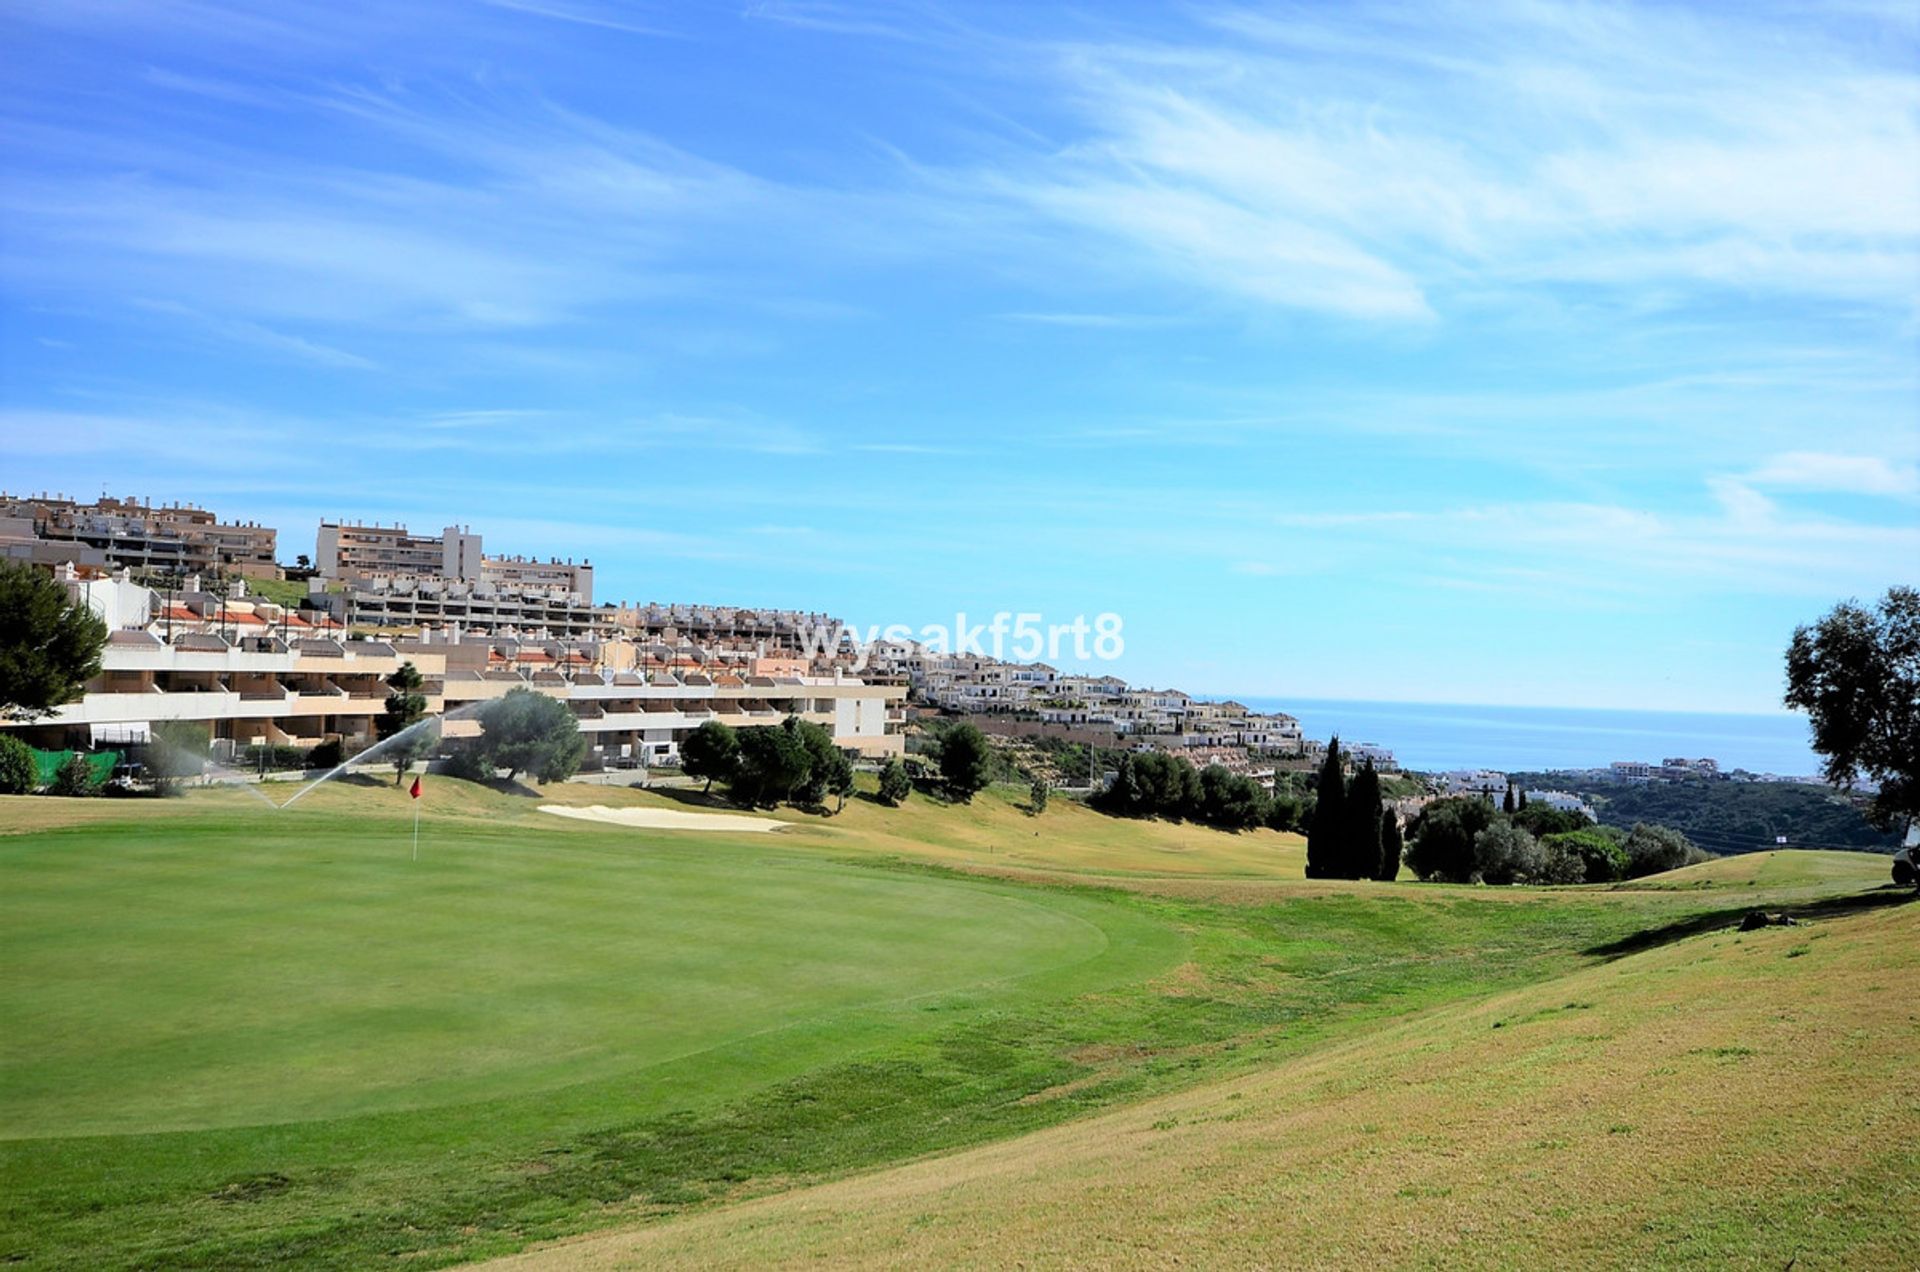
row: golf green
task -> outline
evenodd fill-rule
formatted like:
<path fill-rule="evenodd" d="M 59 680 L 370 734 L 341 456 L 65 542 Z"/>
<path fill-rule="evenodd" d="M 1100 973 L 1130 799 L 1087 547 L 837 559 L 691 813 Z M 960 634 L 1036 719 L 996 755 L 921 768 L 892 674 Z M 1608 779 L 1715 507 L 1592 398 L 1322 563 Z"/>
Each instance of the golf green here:
<path fill-rule="evenodd" d="M 652 833 L 564 824 L 430 824 L 419 861 L 413 861 L 404 819 L 263 808 L 52 830 L 0 839 L 7 889 L 0 939 L 0 1082 L 6 1139 L 154 1132 L 298 1122 L 492 1100 L 609 1079 L 741 1044 L 757 1036 L 1033 978 L 1098 963 L 1110 942 L 1087 902 L 906 871 L 874 871 L 785 850 L 761 837 Z M 781 1049 L 769 1048 L 760 1067 L 777 1077 Z"/>

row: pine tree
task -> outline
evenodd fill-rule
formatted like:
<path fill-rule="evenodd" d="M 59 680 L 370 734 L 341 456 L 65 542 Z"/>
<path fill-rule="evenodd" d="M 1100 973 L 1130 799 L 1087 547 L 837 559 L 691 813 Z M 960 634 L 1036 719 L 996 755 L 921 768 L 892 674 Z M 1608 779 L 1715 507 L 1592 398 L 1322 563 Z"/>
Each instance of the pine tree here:
<path fill-rule="evenodd" d="M 1379 778 L 1372 761 L 1368 760 L 1348 786 L 1343 817 L 1345 823 L 1341 841 L 1339 877 L 1351 879 L 1370 879 L 1378 872 L 1381 856 L 1380 828 L 1381 820 L 1381 801 Z"/>
<path fill-rule="evenodd" d="M 1337 735 L 1330 740 L 1319 776 L 1313 816 L 1307 835 L 1306 875 L 1310 878 L 1341 877 L 1345 798 L 1346 789 Z"/>
<path fill-rule="evenodd" d="M 1374 878 L 1381 881 L 1392 881 L 1397 878 L 1401 864 L 1403 841 L 1398 817 L 1393 809 L 1387 808 L 1382 811 L 1380 834 L 1381 849 L 1379 866 Z"/>

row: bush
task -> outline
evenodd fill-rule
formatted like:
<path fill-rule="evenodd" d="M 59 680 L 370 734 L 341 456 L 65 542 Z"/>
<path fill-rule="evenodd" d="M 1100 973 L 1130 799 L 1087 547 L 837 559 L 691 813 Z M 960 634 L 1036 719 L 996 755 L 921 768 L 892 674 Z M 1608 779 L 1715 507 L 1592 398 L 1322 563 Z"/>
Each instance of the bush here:
<path fill-rule="evenodd" d="M 1531 882 L 1553 885 L 1566 885 L 1581 884 L 1587 882 L 1587 862 L 1580 852 L 1562 843 L 1542 839 L 1539 844 L 1542 864 Z"/>
<path fill-rule="evenodd" d="M 60 765 L 48 790 L 48 794 L 63 797 L 84 797 L 93 795 L 97 788 L 92 767 L 83 755 L 75 751 Z"/>
<path fill-rule="evenodd" d="M 1277 792 L 1269 801 L 1267 824 L 1271 829 L 1278 831 L 1295 831 L 1301 827 L 1304 808 L 1302 798 L 1289 792 Z"/>
<path fill-rule="evenodd" d="M 1473 847 L 1474 875 L 1487 884 L 1506 885 L 1537 878 L 1544 870 L 1544 855 L 1538 841 L 1526 831 L 1501 818 L 1494 820 L 1474 836 Z"/>
<path fill-rule="evenodd" d="M 879 775 L 878 792 L 881 801 L 890 806 L 897 806 L 911 794 L 912 783 L 905 765 L 900 758 L 895 757 L 888 760 Z"/>
<path fill-rule="evenodd" d="M 313 747 L 306 755 L 305 764 L 308 769 L 325 769 L 330 770 L 339 766 L 345 759 L 344 748 L 340 738 L 330 738 Z"/>
<path fill-rule="evenodd" d="M 1556 809 L 1544 803 L 1533 803 L 1517 810 L 1510 818 L 1516 825 L 1543 840 L 1550 835 L 1577 831 L 1592 825 L 1591 819 L 1577 811 Z"/>
<path fill-rule="evenodd" d="M 31 749 L 16 737 L 0 733 L 0 794 L 28 794 L 36 787 L 37 770 Z"/>
<path fill-rule="evenodd" d="M 1551 850 L 1572 853 L 1581 860 L 1583 868 L 1582 882 L 1593 883 L 1613 882 L 1625 878 L 1628 865 L 1628 857 L 1622 845 L 1623 836 L 1611 828 L 1595 827 L 1543 836 L 1542 843 Z"/>
<path fill-rule="evenodd" d="M 1636 823 L 1626 838 L 1624 849 L 1628 861 L 1626 878 L 1638 878 L 1667 871 L 1709 860 L 1710 856 L 1694 846 L 1682 832 L 1664 826 Z"/>
<path fill-rule="evenodd" d="M 1472 879 L 1476 870 L 1475 840 L 1478 834 L 1489 826 L 1494 815 L 1490 801 L 1474 798 L 1453 797 L 1435 801 L 1424 808 L 1408 829 L 1404 861 L 1416 875 L 1425 880 L 1464 883 Z"/>

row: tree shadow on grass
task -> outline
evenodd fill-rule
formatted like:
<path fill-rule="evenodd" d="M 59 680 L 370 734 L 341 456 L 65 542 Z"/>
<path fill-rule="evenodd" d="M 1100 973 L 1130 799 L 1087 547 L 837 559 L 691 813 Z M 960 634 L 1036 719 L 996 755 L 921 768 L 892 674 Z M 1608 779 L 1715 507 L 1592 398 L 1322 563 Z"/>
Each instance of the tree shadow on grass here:
<path fill-rule="evenodd" d="M 736 812 L 743 811 L 743 807 L 730 800 L 720 788 L 710 790 L 688 787 L 645 787 L 648 792 L 690 807 L 711 810 Z"/>
<path fill-rule="evenodd" d="M 1781 914 L 1798 921 L 1826 919 L 1913 902 L 1919 894 L 1914 888 L 1888 884 L 1867 892 L 1818 900 L 1797 905 L 1757 906 L 1750 903 L 1726 907 L 1648 929 L 1584 950 L 1585 954 L 1609 959 L 1622 957 L 1705 933 L 1736 927 L 1748 915 L 1758 910 Z"/>

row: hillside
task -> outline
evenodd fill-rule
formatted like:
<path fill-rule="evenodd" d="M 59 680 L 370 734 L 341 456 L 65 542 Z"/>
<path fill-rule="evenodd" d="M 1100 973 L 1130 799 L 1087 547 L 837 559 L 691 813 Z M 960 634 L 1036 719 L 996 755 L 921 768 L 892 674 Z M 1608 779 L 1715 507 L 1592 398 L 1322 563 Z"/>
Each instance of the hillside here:
<path fill-rule="evenodd" d="M 1861 911 L 1804 928 L 1700 935 L 1527 989 L 1395 1024 L 1257 1073 L 989 1147 L 503 1261 L 499 1268 L 560 1270 L 830 1262 L 837 1266 L 1069 1264 L 1376 1266 L 1915 1266 L 1920 1240 L 1907 1221 L 1909 1186 L 1920 1161 L 1920 1114 L 1908 1082 L 1920 1031 L 1901 985 L 1920 968 L 1920 910 L 1902 907 Z"/>
<path fill-rule="evenodd" d="M 1866 820 L 1857 802 L 1822 785 L 1696 780 L 1638 785 L 1572 779 L 1566 774 L 1515 774 L 1529 786 L 1569 789 L 1588 799 L 1602 823 L 1627 828 L 1640 821 L 1678 828 L 1705 849 L 1720 854 L 1749 852 L 1777 847 L 1776 838 L 1785 835 L 1788 847 L 1892 853 L 1901 840 L 1899 834 L 1879 831 Z"/>

